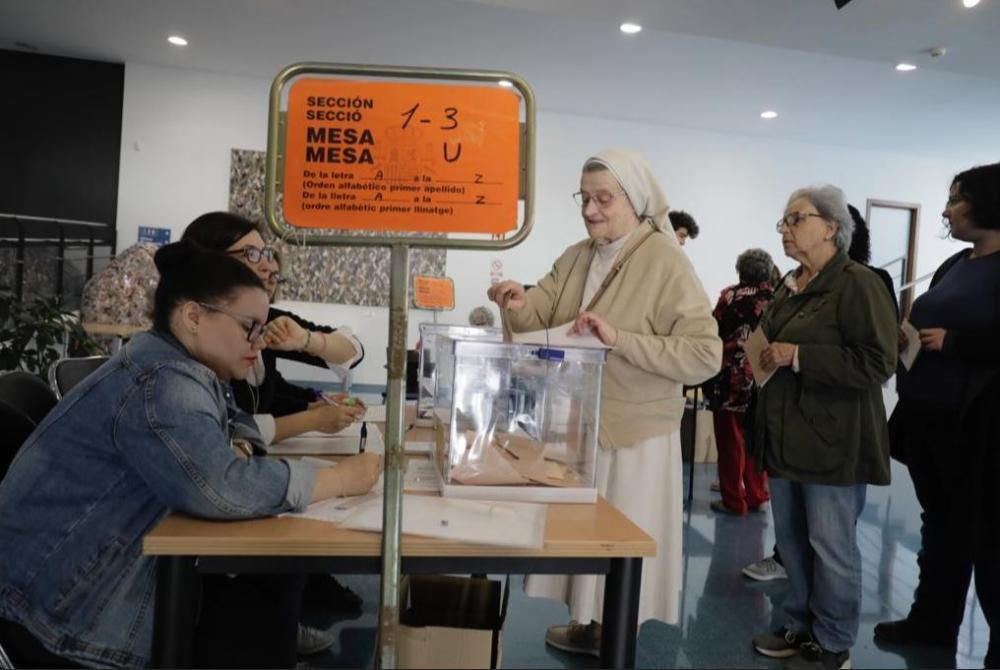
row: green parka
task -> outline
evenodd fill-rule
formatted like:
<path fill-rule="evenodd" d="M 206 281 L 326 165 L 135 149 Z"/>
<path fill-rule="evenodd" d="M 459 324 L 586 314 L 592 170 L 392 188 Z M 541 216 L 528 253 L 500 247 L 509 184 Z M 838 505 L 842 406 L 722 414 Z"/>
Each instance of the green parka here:
<path fill-rule="evenodd" d="M 875 273 L 840 253 L 829 262 L 801 293 L 796 294 L 781 284 L 760 323 L 769 342 L 785 342 L 798 345 L 799 373 L 788 367 L 779 368 L 759 392 L 754 412 L 752 442 L 755 460 L 772 475 L 798 482 L 831 485 L 873 484 L 884 485 L 890 483 L 889 440 L 881 386 L 894 372 L 897 359 L 897 333 L 896 312 L 886 287 Z"/>

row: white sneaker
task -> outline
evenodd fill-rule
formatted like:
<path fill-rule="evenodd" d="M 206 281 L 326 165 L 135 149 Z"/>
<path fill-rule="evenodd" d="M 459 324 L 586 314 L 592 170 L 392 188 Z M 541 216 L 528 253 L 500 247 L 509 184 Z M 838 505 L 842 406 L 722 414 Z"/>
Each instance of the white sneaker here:
<path fill-rule="evenodd" d="M 332 631 L 319 629 L 304 625 L 300 623 L 298 629 L 296 647 L 297 654 L 306 656 L 319 653 L 333 646 L 336 641 L 336 636 Z"/>
<path fill-rule="evenodd" d="M 780 579 L 787 579 L 788 575 L 784 567 L 775 560 L 773 556 L 769 556 L 748 565 L 742 569 L 742 573 L 749 578 L 759 581 L 770 581 Z"/>

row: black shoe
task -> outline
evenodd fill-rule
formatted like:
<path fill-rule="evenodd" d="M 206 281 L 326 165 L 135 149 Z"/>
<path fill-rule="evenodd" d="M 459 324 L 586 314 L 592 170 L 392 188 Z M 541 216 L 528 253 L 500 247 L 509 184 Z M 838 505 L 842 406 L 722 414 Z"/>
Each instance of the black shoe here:
<path fill-rule="evenodd" d="M 917 624 L 909 619 L 902 619 L 878 623 L 874 629 L 874 641 L 882 643 L 901 645 L 945 647 L 954 650 L 957 646 L 957 631 L 950 633 L 941 629 L 934 630 L 934 627 Z"/>
<path fill-rule="evenodd" d="M 994 648 L 994 646 L 991 642 L 984 659 L 984 668 L 990 669 L 991 668 L 1000 668 L 1000 650 Z"/>
<path fill-rule="evenodd" d="M 304 597 L 306 603 L 333 613 L 357 616 L 361 615 L 363 602 L 361 598 L 351 590 L 341 584 L 333 575 L 310 575 L 307 580 Z"/>
<path fill-rule="evenodd" d="M 784 627 L 776 631 L 762 633 L 752 637 L 752 647 L 760 654 L 773 658 L 787 658 L 797 655 L 803 645 L 814 641 L 810 632 L 793 632 Z"/>

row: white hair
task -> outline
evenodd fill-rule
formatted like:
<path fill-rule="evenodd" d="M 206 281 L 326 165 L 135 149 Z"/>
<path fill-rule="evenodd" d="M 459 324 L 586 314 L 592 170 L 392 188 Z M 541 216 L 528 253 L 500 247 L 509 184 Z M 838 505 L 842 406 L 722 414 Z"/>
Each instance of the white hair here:
<path fill-rule="evenodd" d="M 788 205 L 799 199 L 806 199 L 817 211 L 826 220 L 836 224 L 836 232 L 833 238 L 837 248 L 845 252 L 849 249 L 854 230 L 854 221 L 848 209 L 844 192 L 838 187 L 828 184 L 823 184 L 798 189 L 792 193 L 788 200 Z"/>

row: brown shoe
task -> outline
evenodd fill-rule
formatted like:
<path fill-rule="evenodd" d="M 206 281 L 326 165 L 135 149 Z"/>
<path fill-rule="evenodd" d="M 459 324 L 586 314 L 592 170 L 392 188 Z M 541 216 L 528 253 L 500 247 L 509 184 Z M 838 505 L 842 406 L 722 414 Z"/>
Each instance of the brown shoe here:
<path fill-rule="evenodd" d="M 546 630 L 545 643 L 553 647 L 570 653 L 585 654 L 600 658 L 601 635 L 601 624 L 593 621 L 585 626 L 572 620 L 568 626 L 551 626 Z"/>

